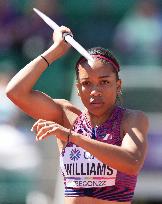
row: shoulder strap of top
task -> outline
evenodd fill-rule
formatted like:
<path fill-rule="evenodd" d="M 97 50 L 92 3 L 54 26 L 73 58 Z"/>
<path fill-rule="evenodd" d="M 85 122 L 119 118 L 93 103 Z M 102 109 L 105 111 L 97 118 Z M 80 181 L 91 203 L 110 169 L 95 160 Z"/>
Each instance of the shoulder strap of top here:
<path fill-rule="evenodd" d="M 78 126 L 79 122 L 80 124 L 84 118 L 83 117 L 84 114 L 82 112 L 75 120 L 73 124 L 73 126 L 72 130 L 74 131 L 76 126 Z"/>
<path fill-rule="evenodd" d="M 112 131 L 113 131 L 115 135 L 121 135 L 121 125 L 124 114 L 126 110 L 125 108 L 118 106 L 117 106 L 113 116 L 112 119 Z M 122 137 L 121 140 L 122 142 Z"/>

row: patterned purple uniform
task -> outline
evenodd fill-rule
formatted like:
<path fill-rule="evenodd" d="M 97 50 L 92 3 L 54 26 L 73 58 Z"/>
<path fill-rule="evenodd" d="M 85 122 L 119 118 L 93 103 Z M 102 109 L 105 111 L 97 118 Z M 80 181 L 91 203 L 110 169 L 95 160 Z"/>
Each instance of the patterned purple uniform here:
<path fill-rule="evenodd" d="M 60 156 L 60 162 L 62 173 L 64 177 L 65 191 L 65 196 L 68 197 L 87 196 L 110 201 L 117 201 L 122 202 L 127 201 L 131 201 L 133 197 L 137 179 L 137 176 L 128 175 L 124 173 L 118 171 L 104 164 L 88 152 L 80 147 L 72 143 L 68 143 Z M 111 117 L 104 123 L 96 128 L 92 128 L 90 123 L 86 117 L 86 115 L 82 113 L 76 120 L 73 127 L 73 131 L 82 134 L 86 136 L 97 140 L 103 142 L 119 146 L 121 146 L 122 140 L 120 134 L 120 127 L 122 118 L 125 111 L 123 108 L 116 106 L 113 111 Z"/>

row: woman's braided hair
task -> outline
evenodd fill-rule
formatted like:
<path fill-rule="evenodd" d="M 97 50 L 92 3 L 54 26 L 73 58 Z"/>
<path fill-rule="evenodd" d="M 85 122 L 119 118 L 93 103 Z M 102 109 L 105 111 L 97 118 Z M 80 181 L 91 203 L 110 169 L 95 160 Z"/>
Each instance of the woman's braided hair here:
<path fill-rule="evenodd" d="M 109 50 L 101 47 L 93 47 L 95 48 L 91 48 L 87 50 L 90 55 L 95 55 L 93 56 L 97 55 L 97 58 L 104 63 L 107 64 L 109 63 L 110 64 L 114 67 L 114 71 L 116 74 L 116 79 L 118 80 L 119 78 L 118 73 L 120 70 L 120 66 L 117 59 L 115 57 Z M 76 74 L 77 80 L 79 77 L 79 72 L 78 68 L 79 64 L 81 64 L 83 62 L 87 61 L 85 57 L 83 56 L 81 56 L 78 60 L 75 67 Z M 105 58 L 102 58 L 103 57 Z"/>

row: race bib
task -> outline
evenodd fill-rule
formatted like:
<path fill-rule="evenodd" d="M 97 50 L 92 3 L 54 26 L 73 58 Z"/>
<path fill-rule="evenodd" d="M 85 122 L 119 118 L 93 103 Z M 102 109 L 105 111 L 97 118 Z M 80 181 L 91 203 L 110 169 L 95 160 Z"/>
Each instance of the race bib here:
<path fill-rule="evenodd" d="M 65 182 L 65 186 L 67 187 L 82 188 L 102 187 L 115 185 L 117 170 L 110 167 L 106 165 L 101 162 L 88 152 L 81 148 L 81 147 L 74 146 L 72 147 L 66 147 L 64 154 L 60 157 L 60 161 L 62 172 L 64 176 Z"/>

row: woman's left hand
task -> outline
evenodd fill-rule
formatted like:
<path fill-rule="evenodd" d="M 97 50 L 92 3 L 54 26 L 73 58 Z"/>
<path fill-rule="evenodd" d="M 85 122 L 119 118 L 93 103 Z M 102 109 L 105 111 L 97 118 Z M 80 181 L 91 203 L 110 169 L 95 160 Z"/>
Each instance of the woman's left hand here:
<path fill-rule="evenodd" d="M 42 119 L 39 119 L 37 122 L 36 121 L 32 127 L 31 131 L 35 131 L 36 133 L 36 140 L 39 141 L 37 140 L 42 140 L 49 136 L 55 136 L 59 139 L 60 139 L 65 142 L 67 142 L 69 131 L 70 133 L 70 130 L 56 123 L 51 121 L 47 121 Z"/>

